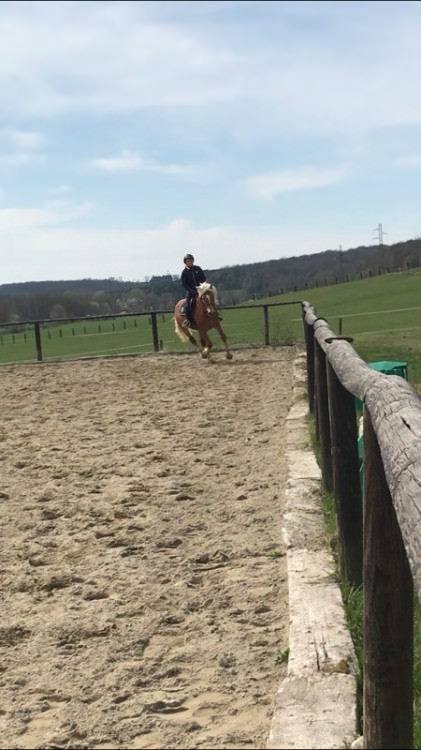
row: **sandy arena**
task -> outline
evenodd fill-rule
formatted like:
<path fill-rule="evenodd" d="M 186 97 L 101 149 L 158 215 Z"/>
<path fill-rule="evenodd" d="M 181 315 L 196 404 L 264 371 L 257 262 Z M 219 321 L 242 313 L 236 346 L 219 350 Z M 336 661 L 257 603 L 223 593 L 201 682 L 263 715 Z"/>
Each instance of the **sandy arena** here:
<path fill-rule="evenodd" d="M 1 519 L 0 748 L 125 748 L 264 748 L 269 731 L 276 689 L 287 669 L 280 656 L 288 647 L 288 609 L 286 568 L 281 532 L 285 470 L 283 447 L 286 414 L 291 404 L 293 348 L 235 351 L 232 363 L 217 352 L 211 365 L 195 355 L 159 355 L 32 365 L 9 365 L 0 367 L 0 506 Z"/>

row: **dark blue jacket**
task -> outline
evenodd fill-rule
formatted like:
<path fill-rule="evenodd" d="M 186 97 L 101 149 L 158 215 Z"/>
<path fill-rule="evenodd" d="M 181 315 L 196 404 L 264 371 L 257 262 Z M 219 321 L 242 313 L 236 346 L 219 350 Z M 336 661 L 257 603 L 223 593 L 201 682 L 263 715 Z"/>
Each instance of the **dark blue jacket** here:
<path fill-rule="evenodd" d="M 185 267 L 182 272 L 181 277 L 181 281 L 183 288 L 187 291 L 193 292 L 194 294 L 198 293 L 196 287 L 201 283 L 206 281 L 206 277 L 201 267 L 194 265 L 191 268 Z"/>

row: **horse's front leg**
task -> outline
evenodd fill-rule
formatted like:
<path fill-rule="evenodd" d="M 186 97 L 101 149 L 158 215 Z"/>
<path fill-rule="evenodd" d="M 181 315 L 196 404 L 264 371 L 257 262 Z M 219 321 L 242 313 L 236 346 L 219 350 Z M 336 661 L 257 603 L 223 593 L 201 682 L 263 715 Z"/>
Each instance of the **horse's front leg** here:
<path fill-rule="evenodd" d="M 202 349 L 201 354 L 202 358 L 207 359 L 209 355 L 211 346 L 212 346 L 210 341 L 206 333 L 204 333 L 200 332 L 200 339 L 202 347 Z"/>
<path fill-rule="evenodd" d="M 227 338 L 219 322 L 217 322 L 215 326 L 215 327 L 219 334 L 223 342 L 225 349 L 225 355 L 227 359 L 232 359 L 233 355 L 229 348 Z"/>

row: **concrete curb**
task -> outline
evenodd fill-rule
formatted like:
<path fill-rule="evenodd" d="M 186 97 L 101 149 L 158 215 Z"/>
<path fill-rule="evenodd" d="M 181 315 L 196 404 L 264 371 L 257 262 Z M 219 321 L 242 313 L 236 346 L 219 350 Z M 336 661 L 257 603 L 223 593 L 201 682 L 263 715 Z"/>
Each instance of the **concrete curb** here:
<path fill-rule="evenodd" d="M 289 594 L 289 653 L 287 677 L 281 682 L 276 695 L 274 712 L 266 748 L 272 750 L 293 748 L 312 749 L 349 748 L 358 735 L 356 721 L 356 660 L 352 641 L 347 625 L 340 589 L 336 579 L 335 562 L 327 540 L 321 502 L 321 474 L 311 446 L 307 422 L 308 406 L 306 391 L 306 356 L 304 352 L 294 360 L 294 400 L 287 418 L 286 430 L 287 479 L 285 493 L 285 512 L 283 522 L 283 534 L 287 549 L 288 588 Z"/>

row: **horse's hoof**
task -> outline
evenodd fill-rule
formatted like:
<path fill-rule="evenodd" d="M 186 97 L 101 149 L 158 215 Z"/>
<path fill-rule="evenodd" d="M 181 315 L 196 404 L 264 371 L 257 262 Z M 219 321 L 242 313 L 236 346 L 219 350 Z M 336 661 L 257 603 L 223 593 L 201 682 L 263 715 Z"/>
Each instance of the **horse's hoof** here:
<path fill-rule="evenodd" d="M 206 349 L 205 349 L 201 352 L 201 356 L 203 359 L 207 359 L 209 355 L 209 351 Z"/>
<path fill-rule="evenodd" d="M 227 352 L 226 354 L 226 358 L 230 360 L 233 358 L 233 354 L 231 352 Z"/>

